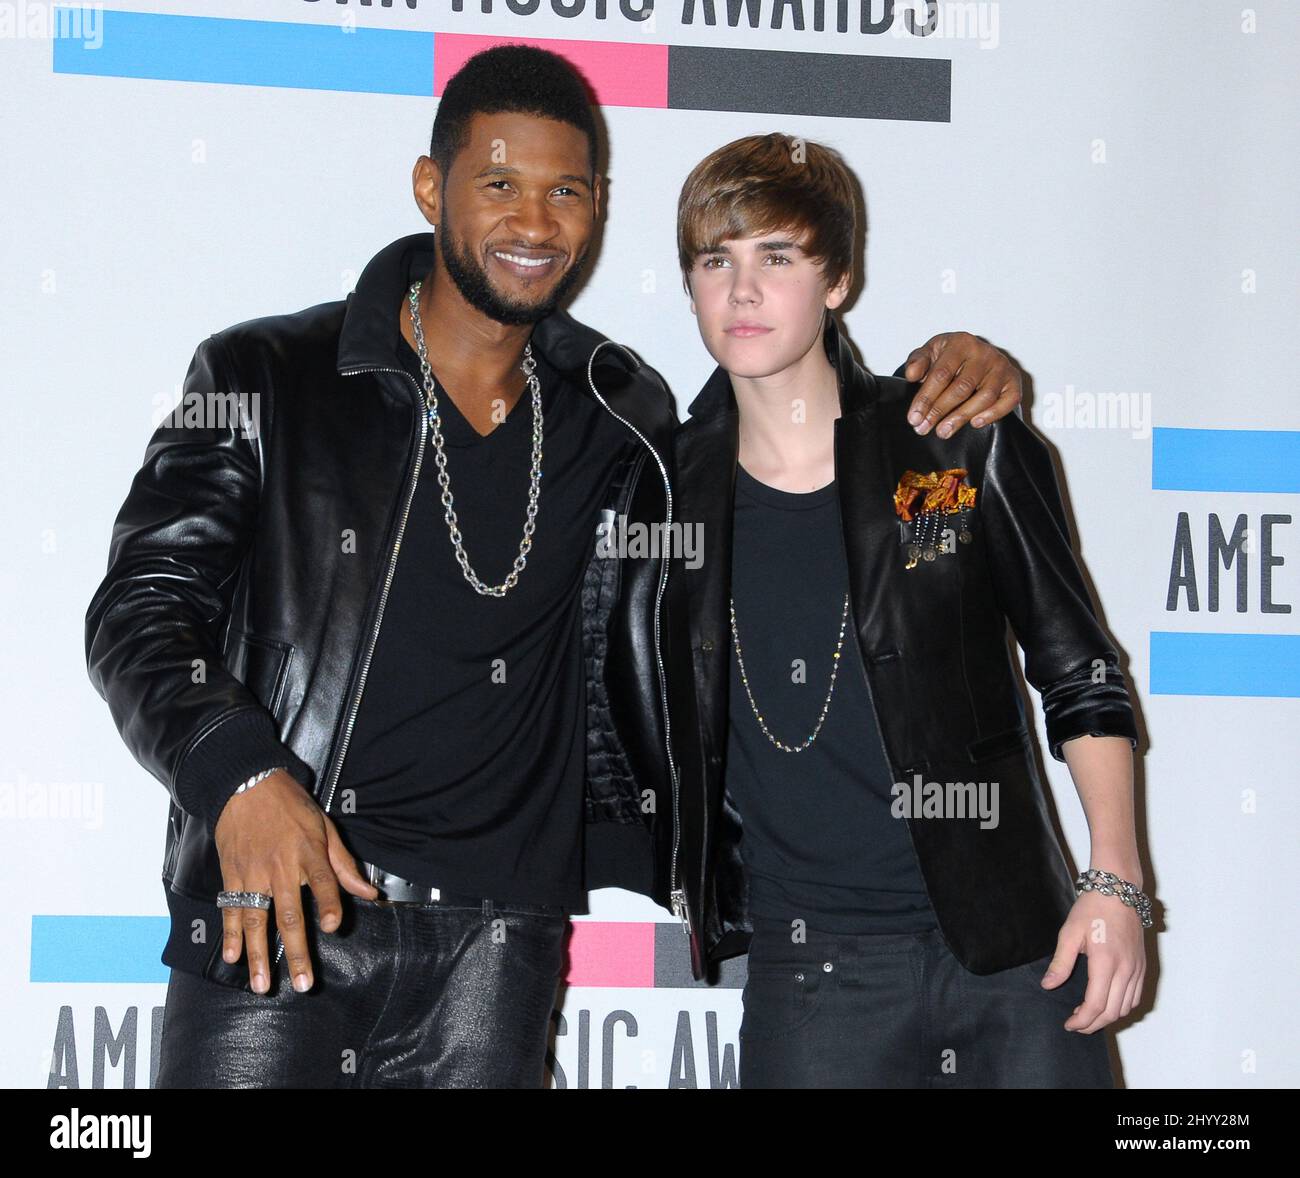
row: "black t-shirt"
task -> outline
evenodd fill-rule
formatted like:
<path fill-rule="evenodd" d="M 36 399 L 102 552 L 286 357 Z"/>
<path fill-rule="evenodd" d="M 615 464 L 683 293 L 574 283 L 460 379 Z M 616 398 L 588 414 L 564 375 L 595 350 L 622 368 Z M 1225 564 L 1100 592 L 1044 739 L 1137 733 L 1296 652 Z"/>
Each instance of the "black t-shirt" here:
<path fill-rule="evenodd" d="M 812 746 L 794 754 L 771 745 L 753 712 L 732 649 L 726 787 L 744 822 L 740 849 L 750 878 L 750 918 L 767 926 L 803 919 L 811 930 L 846 933 L 919 932 L 936 926 L 904 820 L 890 815 L 892 778 L 874 715 L 850 609 L 845 626 L 834 693 L 823 726 Z M 749 689 L 770 733 L 787 745 L 798 746 L 813 732 L 826 699 L 848 584 L 836 482 L 809 493 L 791 493 L 763 484 L 738 466 L 733 531 L 732 596 Z M 795 659 L 804 660 L 803 682 L 797 682 Z"/>
<path fill-rule="evenodd" d="M 432 436 L 426 431 L 424 457 L 332 812 L 351 850 L 385 870 L 422 884 L 505 902 L 554 904 L 582 911 L 586 697 L 580 583 L 595 549 L 600 509 L 614 468 L 636 442 L 632 435 L 582 389 L 559 376 L 534 347 L 544 414 L 542 472 L 532 548 L 516 585 L 501 598 L 481 595 L 463 577 L 445 521 Z M 438 383 L 438 403 L 454 509 L 470 566 L 488 586 L 503 582 L 518 552 L 527 511 L 532 434 L 532 398 L 520 373 L 524 394 L 492 433 L 480 437 Z M 423 390 L 418 356 L 399 335 L 400 360 Z"/>

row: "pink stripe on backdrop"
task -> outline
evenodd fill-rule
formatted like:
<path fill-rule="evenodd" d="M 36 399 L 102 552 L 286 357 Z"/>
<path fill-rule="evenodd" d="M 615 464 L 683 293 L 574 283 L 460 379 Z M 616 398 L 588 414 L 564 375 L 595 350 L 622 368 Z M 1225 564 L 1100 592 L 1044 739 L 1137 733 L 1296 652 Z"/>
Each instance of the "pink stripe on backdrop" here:
<path fill-rule="evenodd" d="M 654 922 L 612 922 L 573 920 L 571 924 L 572 933 L 568 943 L 568 969 L 565 979 L 566 985 L 597 987 L 639 987 L 650 988 L 654 986 L 654 946 L 656 926 Z"/>
<path fill-rule="evenodd" d="M 525 44 L 555 52 L 576 67 L 593 90 L 599 105 L 656 108 L 667 108 L 668 46 L 629 43 L 486 36 L 437 32 L 434 45 L 434 94 L 441 97 L 449 80 L 475 53 L 501 44 Z"/>

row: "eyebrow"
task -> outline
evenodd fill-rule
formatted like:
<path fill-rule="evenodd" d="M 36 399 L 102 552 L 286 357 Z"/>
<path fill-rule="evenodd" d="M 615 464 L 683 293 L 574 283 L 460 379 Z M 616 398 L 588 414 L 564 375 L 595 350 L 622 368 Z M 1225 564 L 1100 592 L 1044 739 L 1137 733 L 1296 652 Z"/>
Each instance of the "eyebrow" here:
<path fill-rule="evenodd" d="M 802 247 L 797 242 L 786 240 L 773 239 L 755 243 L 755 249 L 762 251 L 772 251 L 794 249 L 802 251 Z M 705 254 L 728 254 L 732 252 L 729 247 L 722 243 L 702 248 L 697 252 L 697 256 Z"/>
<path fill-rule="evenodd" d="M 521 174 L 519 169 L 503 165 L 500 165 L 483 170 L 473 178 L 478 179 L 490 176 L 516 176 Z M 558 182 L 573 184 L 579 184 L 590 189 L 590 183 L 588 179 L 580 175 L 572 174 L 562 174 L 554 179 Z"/>

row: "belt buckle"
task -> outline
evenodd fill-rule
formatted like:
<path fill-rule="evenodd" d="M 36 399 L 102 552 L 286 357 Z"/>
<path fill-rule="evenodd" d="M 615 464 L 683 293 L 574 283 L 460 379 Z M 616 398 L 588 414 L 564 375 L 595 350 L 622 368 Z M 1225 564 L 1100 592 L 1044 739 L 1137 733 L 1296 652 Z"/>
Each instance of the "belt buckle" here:
<path fill-rule="evenodd" d="M 416 884 L 368 862 L 363 862 L 366 879 L 380 890 L 381 896 L 374 902 L 389 905 L 424 905 L 438 902 L 440 898 L 440 889 Z M 404 889 L 418 893 L 418 898 L 393 898 L 386 894 L 389 890 L 401 890 Z"/>

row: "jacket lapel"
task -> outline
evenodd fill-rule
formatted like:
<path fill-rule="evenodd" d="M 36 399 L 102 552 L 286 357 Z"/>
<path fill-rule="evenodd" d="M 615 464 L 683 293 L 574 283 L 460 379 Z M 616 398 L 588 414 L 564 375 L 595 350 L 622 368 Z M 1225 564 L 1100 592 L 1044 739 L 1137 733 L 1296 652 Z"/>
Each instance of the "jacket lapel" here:
<path fill-rule="evenodd" d="M 898 653 L 896 635 L 892 626 L 896 603 L 904 590 L 894 510 L 892 469 L 879 416 L 878 389 L 874 377 L 855 362 L 845 340 L 837 334 L 836 346 L 841 385 L 842 416 L 835 422 L 835 457 L 842 527 L 849 574 L 851 603 L 865 666 L 880 657 Z"/>
<path fill-rule="evenodd" d="M 890 623 L 894 615 L 893 604 L 903 590 L 901 579 L 902 566 L 892 505 L 893 486 L 874 405 L 866 411 L 841 418 L 836 424 L 835 450 L 842 525 L 848 567 L 852 608 L 865 664 L 869 666 L 878 656 L 898 651 Z"/>
<path fill-rule="evenodd" d="M 731 581 L 732 533 L 738 441 L 738 416 L 733 406 L 680 432 L 676 454 L 678 494 L 684 526 L 699 525 L 704 561 L 698 570 L 684 570 L 688 588 L 691 646 L 697 674 L 701 726 L 709 759 L 721 756 L 725 750 L 729 679 L 730 631 L 728 603 Z"/>

